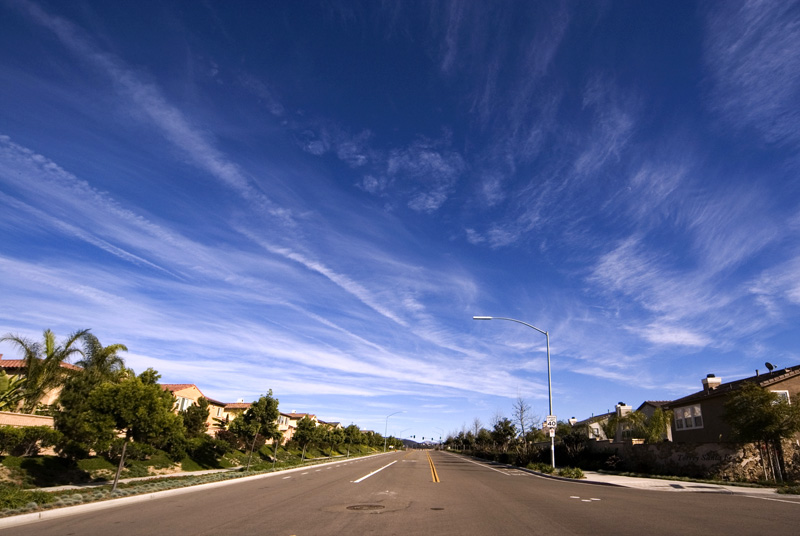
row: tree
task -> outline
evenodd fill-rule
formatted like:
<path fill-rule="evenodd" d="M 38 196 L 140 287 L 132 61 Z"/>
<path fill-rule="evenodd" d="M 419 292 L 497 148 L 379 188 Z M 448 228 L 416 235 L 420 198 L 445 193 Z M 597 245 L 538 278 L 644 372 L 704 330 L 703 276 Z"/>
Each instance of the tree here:
<path fill-rule="evenodd" d="M 307 415 L 299 420 L 293 437 L 302 448 L 302 453 L 301 460 L 305 460 L 305 454 L 307 447 L 317 439 L 316 428 L 316 423 Z"/>
<path fill-rule="evenodd" d="M 345 438 L 344 441 L 348 443 L 347 457 L 349 457 L 350 449 L 353 444 L 362 444 L 362 434 L 357 425 L 351 424 L 344 429 L 344 434 Z"/>
<path fill-rule="evenodd" d="M 670 425 L 672 414 L 666 412 L 660 408 L 656 408 L 652 416 L 648 417 L 645 413 L 638 411 L 632 412 L 623 417 L 623 421 L 627 423 L 630 427 L 632 437 L 643 439 L 645 443 L 649 444 L 658 443 L 664 440 L 667 430 Z"/>
<path fill-rule="evenodd" d="M 205 436 L 208 426 L 207 422 L 209 415 L 209 401 L 203 397 L 199 397 L 197 404 L 192 404 L 180 413 L 183 423 L 184 433 L 187 438 L 201 438 Z"/>
<path fill-rule="evenodd" d="M 787 399 L 752 382 L 745 382 L 740 388 L 729 396 L 724 405 L 724 420 L 730 425 L 735 439 L 742 442 L 759 442 L 760 452 L 762 441 L 771 464 L 773 457 L 770 453 L 775 453 L 778 461 L 778 476 L 783 481 L 785 473 L 781 440 L 790 438 L 800 430 L 800 405 L 791 405 Z"/>
<path fill-rule="evenodd" d="M 71 334 L 59 345 L 53 332 L 48 329 L 43 332 L 43 342 L 35 342 L 16 335 L 8 334 L 0 338 L 0 342 L 10 342 L 14 344 L 22 351 L 25 371 L 25 375 L 22 390 L 22 397 L 23 403 L 21 409 L 22 413 L 32 413 L 47 393 L 63 384 L 66 374 L 62 364 L 75 354 L 82 354 L 81 349 L 74 345 L 88 333 L 88 329 L 77 331 Z"/>
<path fill-rule="evenodd" d="M 100 380 L 112 380 L 121 375 L 126 373 L 123 358 L 117 354 L 123 351 L 127 352 L 128 348 L 122 344 L 114 344 L 103 347 L 97 337 L 90 333 L 83 334 L 83 358 L 75 364 L 83 368 L 84 373 L 94 376 Z"/>
<path fill-rule="evenodd" d="M 527 440 L 527 434 L 534 425 L 535 422 L 539 420 L 538 416 L 534 415 L 529 404 L 519 395 L 512 406 L 512 417 L 522 440 L 523 448 L 523 452 L 526 456 L 528 449 Z"/>
<path fill-rule="evenodd" d="M 24 383 L 24 378 L 20 377 L 9 377 L 4 370 L 0 370 L 0 411 L 7 411 L 12 412 L 18 409 L 20 403 L 24 395 L 23 391 Z"/>
<path fill-rule="evenodd" d="M 126 448 L 130 440 L 161 448 L 175 448 L 183 439 L 182 423 L 180 417 L 172 412 L 175 402 L 174 396 L 168 391 L 162 389 L 156 382 L 161 377 L 154 369 L 148 369 L 140 375 L 127 378 L 116 384 L 105 382 L 98 386 L 89 396 L 89 410 L 93 415 L 89 422 L 95 429 L 98 439 L 98 446 L 109 446 L 114 437 L 119 433 L 124 434 L 123 448 L 113 487 L 115 489 L 121 470 L 124 465 Z"/>
<path fill-rule="evenodd" d="M 337 446 L 345 442 L 345 431 L 340 428 L 334 428 L 330 433 L 329 439 L 331 446 L 330 456 L 334 455 L 333 454 L 333 449 L 339 447 Z"/>
<path fill-rule="evenodd" d="M 267 439 L 273 439 L 273 441 L 278 441 L 282 435 L 278 428 L 277 422 L 279 415 L 278 407 L 279 403 L 278 399 L 274 398 L 271 388 L 267 394 L 260 397 L 258 401 L 252 403 L 248 409 L 242 416 L 245 425 L 252 435 L 253 440 L 248 461 L 247 470 L 249 470 L 250 462 L 255 445 L 256 438 L 260 435 Z"/>
<path fill-rule="evenodd" d="M 500 447 L 503 452 L 507 452 L 511 440 L 516 437 L 517 433 L 515 425 L 507 418 L 503 418 L 495 423 L 493 431 L 491 432 L 492 438 Z"/>
<path fill-rule="evenodd" d="M 128 350 L 124 345 L 116 344 L 104 347 L 94 335 L 88 333 L 83 336 L 84 346 L 84 358 L 76 363 L 83 369 L 71 375 L 65 381 L 57 403 L 59 409 L 54 415 L 55 428 L 63 434 L 57 447 L 59 452 L 64 456 L 75 459 L 87 456 L 91 450 L 99 451 L 105 448 L 105 440 L 107 433 L 98 434 L 97 429 L 104 428 L 95 421 L 98 417 L 89 404 L 90 395 L 103 383 L 118 383 L 127 377 L 133 376 L 133 371 L 125 368 L 123 359 L 117 352 Z"/>

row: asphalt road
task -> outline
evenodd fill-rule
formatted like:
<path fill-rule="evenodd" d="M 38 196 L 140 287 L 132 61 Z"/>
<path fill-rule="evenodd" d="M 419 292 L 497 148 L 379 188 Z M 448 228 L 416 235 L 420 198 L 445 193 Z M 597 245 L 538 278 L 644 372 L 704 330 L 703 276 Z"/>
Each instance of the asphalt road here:
<path fill-rule="evenodd" d="M 480 463 L 446 452 L 410 451 L 321 466 L 215 488 L 10 528 L 2 533 L 21 535 L 124 535 L 179 534 L 206 535 L 336 535 L 501 534 L 550 535 L 577 534 L 604 535 L 707 535 L 800 534 L 800 502 L 789 497 L 760 498 L 729 494 L 649 491 L 546 479 L 518 470 Z"/>

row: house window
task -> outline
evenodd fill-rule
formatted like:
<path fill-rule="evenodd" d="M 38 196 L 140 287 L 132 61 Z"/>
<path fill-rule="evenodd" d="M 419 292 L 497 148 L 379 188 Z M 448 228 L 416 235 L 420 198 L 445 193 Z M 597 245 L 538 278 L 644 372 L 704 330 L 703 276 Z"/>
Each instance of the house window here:
<path fill-rule="evenodd" d="M 703 428 L 703 423 L 700 405 L 694 405 L 675 409 L 674 412 L 676 430 L 696 429 Z"/>
<path fill-rule="evenodd" d="M 779 398 L 784 400 L 788 403 L 791 404 L 789 394 L 790 393 L 786 390 L 778 390 L 774 391 L 771 391 L 779 396 Z"/>

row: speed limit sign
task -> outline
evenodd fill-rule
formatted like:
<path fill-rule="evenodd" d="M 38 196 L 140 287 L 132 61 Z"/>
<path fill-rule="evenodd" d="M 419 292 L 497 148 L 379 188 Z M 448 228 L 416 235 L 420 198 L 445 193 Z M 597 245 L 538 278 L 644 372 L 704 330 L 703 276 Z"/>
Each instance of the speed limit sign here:
<path fill-rule="evenodd" d="M 554 415 L 548 415 L 546 418 L 545 424 L 547 428 L 554 429 L 557 427 L 557 417 Z"/>

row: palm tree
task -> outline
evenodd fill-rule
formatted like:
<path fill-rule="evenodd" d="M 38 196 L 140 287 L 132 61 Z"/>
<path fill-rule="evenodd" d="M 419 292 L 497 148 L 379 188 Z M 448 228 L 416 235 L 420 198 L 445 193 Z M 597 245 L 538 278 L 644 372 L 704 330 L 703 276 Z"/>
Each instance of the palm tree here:
<path fill-rule="evenodd" d="M 120 344 L 114 344 L 104 347 L 100 342 L 96 336 L 90 333 L 83 335 L 84 348 L 83 352 L 84 358 L 76 362 L 77 365 L 83 368 L 85 373 L 89 374 L 98 381 L 116 379 L 125 372 L 124 359 L 117 353 L 123 351 L 128 352 L 127 346 Z"/>
<path fill-rule="evenodd" d="M 22 389 L 24 381 L 21 377 L 9 377 L 3 369 L 0 373 L 0 411 L 14 411 L 19 407 L 19 403 L 22 398 Z"/>
<path fill-rule="evenodd" d="M 78 340 L 85 336 L 90 331 L 86 329 L 74 332 L 60 345 L 57 344 L 55 334 L 48 329 L 43 332 L 43 342 L 34 342 L 17 335 L 7 334 L 0 338 L 0 342 L 10 342 L 15 344 L 19 347 L 23 354 L 25 372 L 24 383 L 22 388 L 23 396 L 22 413 L 32 413 L 39 403 L 49 391 L 61 385 L 65 377 L 65 370 L 62 366 L 74 353 L 83 354 L 80 348 L 74 346 Z"/>

